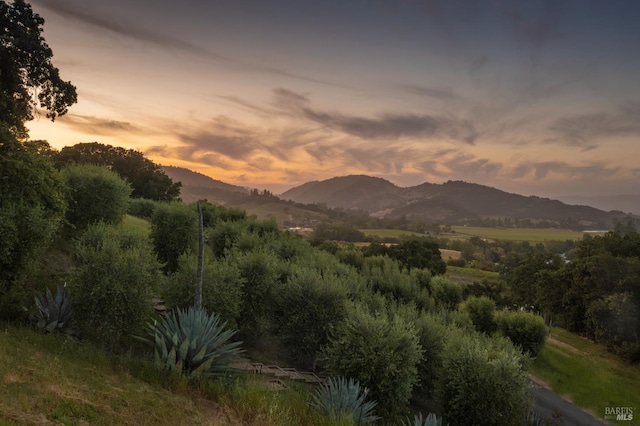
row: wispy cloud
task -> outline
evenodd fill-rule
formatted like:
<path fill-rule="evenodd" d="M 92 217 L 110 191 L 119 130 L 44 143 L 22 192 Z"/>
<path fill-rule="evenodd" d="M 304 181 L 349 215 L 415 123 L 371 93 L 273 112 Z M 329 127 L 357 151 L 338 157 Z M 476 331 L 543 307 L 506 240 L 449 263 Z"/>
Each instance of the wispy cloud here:
<path fill-rule="evenodd" d="M 556 119 L 549 129 L 556 133 L 567 144 L 580 146 L 588 144 L 595 140 L 600 140 L 608 137 L 629 136 L 640 137 L 640 102 L 632 102 L 621 105 L 615 111 L 608 113 L 600 113 L 576 115 L 567 117 L 563 117 Z M 585 149 L 590 147 L 593 145 L 588 145 Z"/>
<path fill-rule="evenodd" d="M 382 113 L 372 118 L 353 116 L 341 113 L 320 111 L 313 108 L 308 97 L 289 90 L 280 88 L 274 91 L 275 103 L 282 109 L 298 115 L 298 116 L 346 134 L 368 140 L 391 140 L 403 138 L 436 138 L 449 139 L 473 145 L 478 135 L 471 121 L 439 116 L 395 113 Z"/>
<path fill-rule="evenodd" d="M 402 92 L 424 97 L 433 98 L 439 100 L 445 101 L 457 99 L 458 97 L 451 88 L 447 87 L 440 88 L 436 87 L 425 87 L 417 85 L 400 85 L 399 87 Z"/>
<path fill-rule="evenodd" d="M 76 2 L 67 0 L 47 1 L 36 1 L 39 6 L 65 18 L 121 36 L 152 45 L 164 49 L 171 49 L 180 51 L 213 60 L 239 70 L 254 72 L 260 72 L 330 86 L 345 87 L 337 83 L 299 74 L 275 67 L 266 66 L 241 60 L 234 57 L 219 53 L 179 38 L 156 31 L 149 31 L 135 24 L 122 24 L 106 16 L 97 15 L 86 2 Z"/>
<path fill-rule="evenodd" d="M 113 136 L 114 134 L 129 133 L 137 133 L 141 131 L 141 129 L 131 123 L 122 121 L 114 120 L 91 116 L 89 116 L 69 113 L 58 118 L 58 121 L 72 128 L 79 133 L 104 136 Z"/>

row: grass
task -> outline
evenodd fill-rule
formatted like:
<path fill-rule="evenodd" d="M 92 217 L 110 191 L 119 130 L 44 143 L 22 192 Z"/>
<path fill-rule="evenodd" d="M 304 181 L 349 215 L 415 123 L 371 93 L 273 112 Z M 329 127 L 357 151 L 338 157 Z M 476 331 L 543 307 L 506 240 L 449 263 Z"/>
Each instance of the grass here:
<path fill-rule="evenodd" d="M 148 236 L 151 230 L 151 226 L 150 222 L 144 219 L 129 215 L 125 215 L 122 221 L 119 226 L 125 229 L 131 230 L 141 235 Z"/>
<path fill-rule="evenodd" d="M 445 274 L 450 280 L 462 283 L 466 283 L 481 282 L 485 280 L 490 283 L 498 284 L 501 280 L 498 272 L 488 271 L 472 268 L 462 267 L 447 265 L 447 269 Z"/>
<path fill-rule="evenodd" d="M 266 379 L 254 375 L 243 376 L 227 383 L 202 381 L 195 382 L 157 370 L 150 363 L 127 356 L 116 356 L 105 353 L 88 344 L 78 343 L 56 335 L 44 335 L 24 327 L 0 324 L 0 425 L 27 425 L 48 423 L 70 425 L 80 424 L 125 425 L 235 425 L 245 424 L 276 425 L 333 425 L 340 424 L 319 417 L 308 408 L 309 388 L 295 383 L 288 384 L 288 390 L 275 392 Z"/>
<path fill-rule="evenodd" d="M 532 375 L 550 386 L 555 393 L 565 396 L 577 405 L 588 409 L 600 418 L 605 417 L 605 407 L 634 407 L 634 416 L 640 412 L 640 366 L 627 364 L 607 351 L 601 346 L 559 328 L 554 328 L 542 351 L 533 364 L 531 371 Z"/>
<path fill-rule="evenodd" d="M 448 234 L 442 234 L 441 236 L 445 237 L 461 235 L 475 236 L 488 239 L 518 241 L 526 241 L 534 243 L 552 240 L 560 241 L 571 240 L 580 240 L 585 236 L 583 232 L 564 229 L 556 229 L 552 228 L 546 229 L 508 228 L 474 227 L 454 226 L 451 228 L 456 233 Z"/>
<path fill-rule="evenodd" d="M 366 236 L 374 236 L 378 237 L 382 239 L 387 238 L 399 238 L 403 236 L 409 236 L 426 237 L 426 234 L 421 233 L 412 231 L 401 230 L 391 229 L 359 229 Z"/>

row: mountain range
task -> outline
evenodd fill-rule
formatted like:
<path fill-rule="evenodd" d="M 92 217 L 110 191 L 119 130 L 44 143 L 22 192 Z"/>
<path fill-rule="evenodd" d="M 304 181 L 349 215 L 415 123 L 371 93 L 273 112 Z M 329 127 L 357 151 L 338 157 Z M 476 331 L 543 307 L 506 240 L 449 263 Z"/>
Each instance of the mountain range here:
<path fill-rule="evenodd" d="M 330 208 L 365 213 L 373 217 L 403 219 L 428 223 L 451 224 L 487 224 L 504 223 L 515 224 L 519 222 L 525 226 L 553 226 L 577 229 L 611 229 L 615 221 L 640 217 L 618 210 L 605 211 L 587 205 L 569 205 L 558 200 L 510 193 L 491 187 L 460 181 L 449 181 L 441 184 L 425 183 L 410 187 L 400 187 L 382 178 L 360 175 L 350 175 L 319 181 L 313 181 L 290 189 L 277 197 L 270 197 L 271 204 L 296 202 L 298 207 L 302 205 L 322 205 Z M 252 191 L 246 188 L 224 183 L 186 169 L 175 167 L 164 167 L 165 173 L 175 181 L 182 181 L 182 197 L 185 202 L 206 199 L 212 202 L 251 210 L 249 200 Z"/>

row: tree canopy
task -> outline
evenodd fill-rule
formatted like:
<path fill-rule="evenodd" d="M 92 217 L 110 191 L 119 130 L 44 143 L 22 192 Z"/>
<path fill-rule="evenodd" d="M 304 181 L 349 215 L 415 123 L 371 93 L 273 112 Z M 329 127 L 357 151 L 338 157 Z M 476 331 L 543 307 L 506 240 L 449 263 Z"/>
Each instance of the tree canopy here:
<path fill-rule="evenodd" d="M 47 118 L 53 119 L 66 113 L 69 106 L 77 101 L 76 89 L 72 84 L 61 79 L 58 68 L 54 67 L 51 61 L 53 53 L 41 35 L 44 19 L 34 12 L 29 4 L 21 0 L 16 0 L 11 3 L 0 0 L 0 121 L 8 127 L 9 131 L 21 139 L 26 139 L 27 133 L 24 123 L 32 119 L 34 110 L 38 107 L 45 109 Z"/>
<path fill-rule="evenodd" d="M 181 182 L 175 182 L 165 174 L 161 167 L 145 157 L 139 151 L 92 142 L 93 143 L 81 143 L 63 148 L 58 155 L 56 160 L 57 166 L 63 166 L 71 164 L 91 164 L 102 165 L 117 173 L 124 179 L 130 183 L 133 189 L 131 197 L 136 198 L 145 198 L 160 201 L 169 201 L 177 199 L 180 193 Z"/>

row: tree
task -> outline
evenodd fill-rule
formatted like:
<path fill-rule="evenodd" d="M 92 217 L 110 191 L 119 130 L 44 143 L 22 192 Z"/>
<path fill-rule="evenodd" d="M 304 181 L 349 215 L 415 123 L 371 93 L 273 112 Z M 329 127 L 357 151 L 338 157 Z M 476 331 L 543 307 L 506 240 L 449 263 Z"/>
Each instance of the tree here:
<path fill-rule="evenodd" d="M 116 174 L 103 167 L 94 165 L 73 165 L 62 170 L 62 176 L 68 187 L 67 194 L 68 209 L 66 217 L 70 224 L 79 229 L 85 229 L 88 225 L 100 221 L 113 224 L 120 222 L 127 211 L 131 189 L 129 185 Z"/>
<path fill-rule="evenodd" d="M 151 219 L 151 236 L 155 250 L 159 260 L 165 264 L 164 269 L 165 273 L 174 272 L 178 269 L 178 257 L 193 247 L 194 249 L 197 240 L 198 226 L 198 221 L 197 214 L 193 206 L 176 202 L 169 204 L 159 204 L 156 208 Z"/>
<path fill-rule="evenodd" d="M 57 172 L 43 151 L 48 150 L 48 145 L 37 142 L 28 142 L 21 144 L 6 128 L 0 125 L 0 311 L 5 315 L 11 316 L 23 306 L 15 299 L 16 295 L 12 294 L 15 281 L 27 268 L 39 259 L 38 253 L 49 245 L 64 216 L 66 205 L 64 199 L 64 186 Z M 29 294 L 29 300 L 33 301 L 33 295 Z"/>
<path fill-rule="evenodd" d="M 51 62 L 53 53 L 42 36 L 43 18 L 34 13 L 30 5 L 22 0 L 15 0 L 10 4 L 5 1 L 0 1 L 0 119 L 18 139 L 27 139 L 27 130 L 24 123 L 33 118 L 33 110 L 38 106 L 46 110 L 46 116 L 52 120 L 66 113 L 69 106 L 77 101 L 76 88 L 69 82 L 65 82 L 60 78 L 59 71 Z"/>
<path fill-rule="evenodd" d="M 445 274 L 446 270 L 446 263 L 442 260 L 438 245 L 436 241 L 432 239 L 420 238 L 411 238 L 401 242 L 401 243 L 390 248 L 389 255 L 397 260 L 404 266 L 409 269 L 416 268 L 422 268 L 429 269 L 435 275 Z"/>
<path fill-rule="evenodd" d="M 56 162 L 59 167 L 75 163 L 82 164 L 93 164 L 105 166 L 118 174 L 131 184 L 133 190 L 131 196 L 135 198 L 144 198 L 159 201 L 168 201 L 177 200 L 180 194 L 181 182 L 173 182 L 171 178 L 166 175 L 160 166 L 148 159 L 139 151 L 92 142 L 94 143 L 81 143 L 68 147 L 64 147 L 56 157 Z"/>

